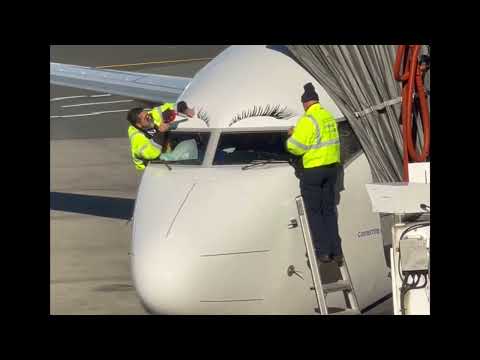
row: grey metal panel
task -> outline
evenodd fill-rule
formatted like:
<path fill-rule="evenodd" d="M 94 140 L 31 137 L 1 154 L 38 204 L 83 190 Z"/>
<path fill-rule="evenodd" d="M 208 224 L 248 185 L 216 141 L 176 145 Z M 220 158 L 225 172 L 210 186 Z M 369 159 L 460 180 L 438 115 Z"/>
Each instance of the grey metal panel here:
<path fill-rule="evenodd" d="M 190 78 L 152 74 L 129 72 L 113 70 L 101 70 L 93 68 L 66 64 L 54 63 L 50 63 L 50 81 L 52 84 L 89 90 L 110 93 L 153 102 L 174 102 L 181 94 L 190 82 Z"/>

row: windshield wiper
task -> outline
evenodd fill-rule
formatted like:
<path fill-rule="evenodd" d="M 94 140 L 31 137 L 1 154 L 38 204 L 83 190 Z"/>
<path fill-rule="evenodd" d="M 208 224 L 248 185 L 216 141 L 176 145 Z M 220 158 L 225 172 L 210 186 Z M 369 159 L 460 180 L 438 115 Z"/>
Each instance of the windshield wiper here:
<path fill-rule="evenodd" d="M 267 165 L 265 164 L 285 163 L 289 163 L 289 161 L 288 160 L 268 159 L 266 160 L 253 160 L 248 164 L 244 166 L 240 169 L 245 170 L 257 166 Z"/>
<path fill-rule="evenodd" d="M 169 171 L 173 170 L 171 168 L 166 161 L 158 159 L 156 159 L 154 160 L 147 161 L 150 163 L 160 164 L 164 164 L 168 169 Z"/>

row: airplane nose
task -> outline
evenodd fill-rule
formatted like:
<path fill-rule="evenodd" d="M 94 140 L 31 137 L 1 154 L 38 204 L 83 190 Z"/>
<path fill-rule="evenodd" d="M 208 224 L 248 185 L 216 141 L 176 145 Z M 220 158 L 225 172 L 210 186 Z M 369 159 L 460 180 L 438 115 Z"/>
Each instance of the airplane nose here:
<path fill-rule="evenodd" d="M 181 285 L 185 283 L 184 279 L 191 271 L 193 257 L 185 239 L 174 235 L 175 223 L 187 201 L 189 196 L 195 189 L 196 183 L 195 176 L 174 175 L 162 166 L 148 168 L 143 175 L 136 201 L 135 207 L 132 240 L 132 259 L 131 264 L 134 283 L 138 294 L 146 309 L 150 312 L 167 314 L 173 312 L 178 313 L 178 307 L 183 300 L 189 298 L 189 294 L 184 293 L 185 289 Z"/>
<path fill-rule="evenodd" d="M 304 260 L 303 254 L 295 244 L 301 244 L 294 232 L 283 226 L 264 226 L 264 224 L 278 224 L 279 218 L 286 218 L 295 209 L 294 198 L 298 190 L 292 185 L 285 191 L 284 184 L 277 181 L 280 174 L 291 169 L 272 168 L 262 174 L 261 179 L 256 173 L 235 169 L 212 173 L 211 169 L 173 167 L 171 172 L 161 165 L 146 170 L 139 189 L 136 203 L 133 228 L 132 273 L 137 293 L 148 310 L 156 314 L 260 314 L 279 310 L 283 303 L 277 301 L 279 276 L 290 284 L 293 278 L 286 276 L 286 266 L 295 263 L 289 260 L 293 255 L 300 261 Z M 297 294 L 311 295 L 311 291 L 300 283 L 295 281 Z M 257 196 L 259 185 L 263 190 L 262 197 Z M 299 311 L 304 311 L 300 301 Z M 272 205 L 278 210 L 272 212 Z"/>
<path fill-rule="evenodd" d="M 155 314 L 177 314 L 182 312 L 181 309 L 186 309 L 191 295 L 186 291 L 185 284 L 191 272 L 189 261 L 191 258 L 188 254 L 180 253 L 172 247 L 161 246 L 162 253 L 157 253 L 153 250 L 150 254 L 136 255 L 132 256 L 132 265 L 134 282 L 137 294 L 141 300 L 141 302 L 148 312 Z"/>
<path fill-rule="evenodd" d="M 134 254 L 142 250 L 147 242 L 154 242 L 156 245 L 159 239 L 168 238 L 177 217 L 181 211 L 190 194 L 194 190 L 196 183 L 192 177 L 172 176 L 165 167 L 156 167 L 152 169 L 147 169 L 142 179 L 135 204 L 134 219 L 133 238 L 142 238 L 142 242 L 134 242 L 133 247 Z M 138 244 L 142 248 L 137 248 Z"/>

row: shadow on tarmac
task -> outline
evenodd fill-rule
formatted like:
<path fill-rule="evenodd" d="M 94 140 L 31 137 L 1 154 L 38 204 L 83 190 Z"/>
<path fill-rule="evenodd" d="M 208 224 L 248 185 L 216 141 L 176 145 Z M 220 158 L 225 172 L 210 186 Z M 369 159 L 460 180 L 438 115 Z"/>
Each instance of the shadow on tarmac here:
<path fill-rule="evenodd" d="M 135 199 L 130 199 L 89 195 L 66 193 L 50 192 L 50 209 L 54 210 L 77 213 L 97 216 L 111 218 L 128 220 L 132 218 L 133 214 Z"/>

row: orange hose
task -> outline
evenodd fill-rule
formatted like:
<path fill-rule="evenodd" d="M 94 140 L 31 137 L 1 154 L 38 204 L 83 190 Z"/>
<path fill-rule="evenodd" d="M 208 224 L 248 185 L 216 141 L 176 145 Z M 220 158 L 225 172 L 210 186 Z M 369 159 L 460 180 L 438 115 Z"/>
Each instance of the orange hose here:
<path fill-rule="evenodd" d="M 418 66 L 418 57 L 421 45 L 400 45 L 397 50 L 397 54 L 393 70 L 395 80 L 399 81 L 403 81 L 402 98 L 403 96 L 402 109 L 402 117 L 404 145 L 403 164 L 403 180 L 408 182 L 408 169 L 409 157 L 417 162 L 426 160 L 429 154 L 430 142 L 430 120 L 427 101 L 425 94 L 425 89 L 423 83 L 423 76 L 426 70 L 425 66 Z M 413 136 L 413 119 L 412 115 L 413 101 L 415 90 L 419 98 L 420 112 L 423 128 L 424 146 L 420 154 L 417 153 Z M 400 67 L 403 59 L 404 66 L 404 73 L 400 74 Z"/>
<path fill-rule="evenodd" d="M 394 66 L 394 77 L 396 81 L 401 81 L 400 69 L 401 61 L 403 57 L 405 50 L 405 45 L 399 45 L 398 50 L 397 48 L 396 58 Z"/>
<path fill-rule="evenodd" d="M 400 45 L 397 50 L 397 54 L 396 61 L 394 67 L 394 76 L 397 81 L 403 81 L 402 96 L 402 108 L 401 115 L 402 113 L 403 135 L 403 177 L 403 181 L 408 181 L 408 165 L 409 161 L 408 154 L 407 137 L 406 116 L 407 113 L 406 108 L 406 99 L 408 98 L 407 93 L 408 83 L 404 80 L 408 79 L 406 71 L 409 67 L 409 59 L 408 55 L 409 49 L 404 45 Z M 400 66 L 403 60 L 404 66 L 404 73 L 402 76 L 400 73 Z"/>
<path fill-rule="evenodd" d="M 412 127 L 413 123 L 412 119 L 413 99 L 415 80 L 414 74 L 416 73 L 417 62 L 419 47 L 414 45 L 409 47 L 413 50 L 413 54 L 410 60 L 410 64 L 407 83 L 407 98 L 402 100 L 406 101 L 406 121 L 404 125 L 407 129 L 407 148 L 409 156 L 416 161 L 416 156 L 415 147 L 412 148 Z"/>
<path fill-rule="evenodd" d="M 420 111 L 422 122 L 424 134 L 424 147 L 421 155 L 420 156 L 421 160 L 419 161 L 424 161 L 428 158 L 430 150 L 430 121 L 429 110 L 427 101 L 426 92 L 423 81 L 423 77 L 426 70 L 424 65 L 417 68 L 417 73 L 415 79 L 417 88 L 417 92 L 419 99 L 420 107 Z"/>

